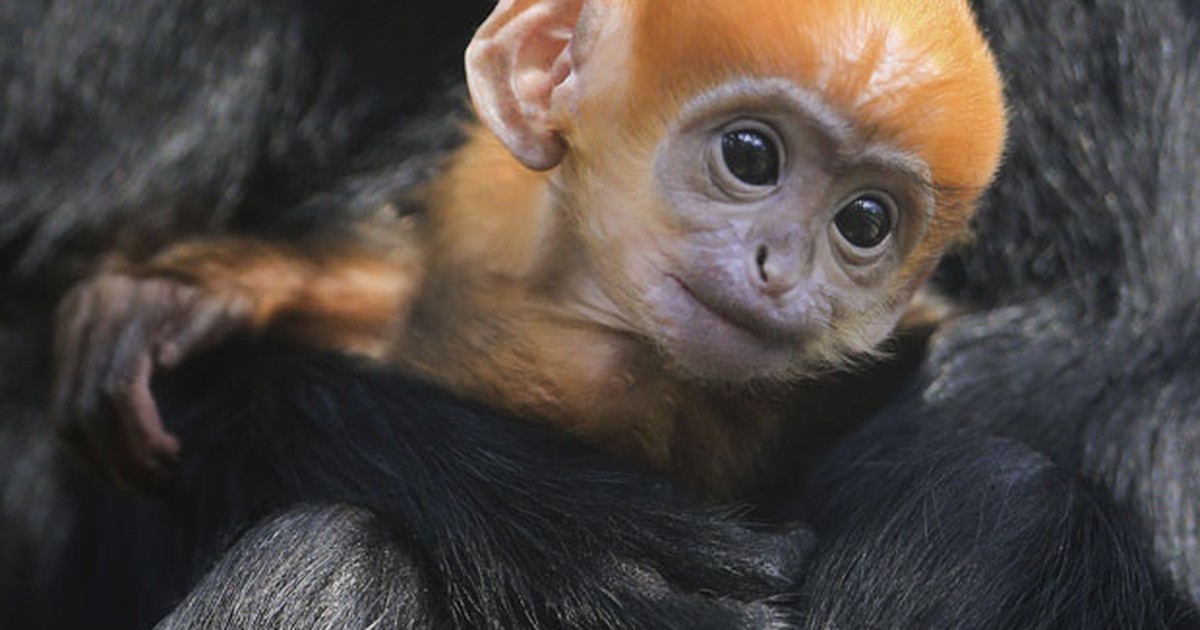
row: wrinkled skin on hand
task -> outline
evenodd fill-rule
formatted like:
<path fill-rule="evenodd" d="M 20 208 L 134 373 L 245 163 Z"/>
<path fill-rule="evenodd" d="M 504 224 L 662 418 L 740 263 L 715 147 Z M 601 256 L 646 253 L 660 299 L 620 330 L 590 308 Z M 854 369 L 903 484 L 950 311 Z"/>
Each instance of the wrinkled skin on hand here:
<path fill-rule="evenodd" d="M 216 343 L 246 325 L 250 316 L 249 305 L 175 280 L 159 278 L 141 278 L 108 271 L 78 284 L 62 299 L 57 313 L 55 354 L 56 372 L 50 416 L 63 443 L 78 461 L 105 480 L 121 489 L 145 491 L 160 487 L 170 479 L 170 469 L 179 456 L 180 442 L 166 430 L 149 386 L 155 369 L 171 368 L 188 355 Z"/>

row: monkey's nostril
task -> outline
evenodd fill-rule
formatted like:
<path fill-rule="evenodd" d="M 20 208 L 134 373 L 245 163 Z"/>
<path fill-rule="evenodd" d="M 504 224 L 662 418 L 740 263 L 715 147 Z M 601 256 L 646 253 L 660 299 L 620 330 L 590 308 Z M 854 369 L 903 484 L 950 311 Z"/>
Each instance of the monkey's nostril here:
<path fill-rule="evenodd" d="M 754 251 L 754 264 L 747 266 L 747 279 L 755 286 L 756 290 L 772 298 L 780 298 L 791 291 L 798 283 L 803 270 L 802 264 L 795 252 L 786 247 L 774 247 L 763 242 Z"/>

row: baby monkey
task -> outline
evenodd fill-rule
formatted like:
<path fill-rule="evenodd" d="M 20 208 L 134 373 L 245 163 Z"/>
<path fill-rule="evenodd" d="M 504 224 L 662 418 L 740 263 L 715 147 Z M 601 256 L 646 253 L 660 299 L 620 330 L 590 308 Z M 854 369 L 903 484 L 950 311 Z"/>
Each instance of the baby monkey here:
<path fill-rule="evenodd" d="M 149 388 L 151 373 L 235 332 L 269 332 L 317 346 L 364 354 L 516 415 L 554 425 L 608 449 L 636 457 L 710 496 L 727 496 L 753 481 L 783 415 L 804 415 L 789 387 L 872 352 L 892 331 L 947 246 L 964 237 L 975 203 L 997 169 L 1004 143 L 1005 115 L 999 72 L 964 0 L 501 0 L 466 50 L 467 82 L 479 120 L 442 175 L 429 184 L 422 214 L 412 223 L 364 224 L 359 236 L 304 245 L 231 237 L 178 244 L 146 262 L 115 265 L 73 290 L 60 309 L 55 415 L 68 441 L 113 481 L 136 486 L 159 480 L 180 444 L 163 428 Z"/>

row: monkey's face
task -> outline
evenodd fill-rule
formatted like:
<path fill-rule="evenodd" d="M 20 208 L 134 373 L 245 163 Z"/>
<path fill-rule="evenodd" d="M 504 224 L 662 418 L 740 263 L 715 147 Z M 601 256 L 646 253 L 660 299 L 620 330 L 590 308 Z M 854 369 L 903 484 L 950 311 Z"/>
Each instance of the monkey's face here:
<path fill-rule="evenodd" d="M 893 328 L 923 272 L 907 264 L 936 210 L 927 167 L 918 159 L 865 136 L 817 98 L 784 80 L 742 80 L 722 85 L 691 100 L 653 149 L 646 151 L 643 177 L 590 170 L 592 198 L 576 205 L 590 206 L 583 232 L 599 262 L 604 289 L 637 327 L 680 371 L 692 377 L 728 381 L 794 377 L 819 371 L 871 351 Z"/>
<path fill-rule="evenodd" d="M 975 201 L 996 170 L 1003 144 L 1005 115 L 999 75 L 966 0 L 765 0 L 713 1 L 502 0 L 468 51 L 468 77 L 479 114 L 523 165 L 540 171 L 560 165 L 557 193 L 575 222 L 589 266 L 582 309 L 653 344 L 681 373 L 724 381 L 795 377 L 870 351 L 893 327 L 910 295 L 949 241 L 963 235 Z"/>

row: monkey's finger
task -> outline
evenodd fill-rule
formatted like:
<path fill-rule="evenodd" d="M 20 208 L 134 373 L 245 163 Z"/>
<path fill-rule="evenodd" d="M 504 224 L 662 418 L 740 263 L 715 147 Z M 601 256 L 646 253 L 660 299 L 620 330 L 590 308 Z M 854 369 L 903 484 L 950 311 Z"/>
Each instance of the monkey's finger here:
<path fill-rule="evenodd" d="M 87 338 L 75 358 L 80 367 L 70 388 L 63 393 L 67 401 L 66 419 L 59 427 L 60 437 L 78 461 L 86 466 L 110 483 L 117 482 L 114 460 L 120 457 L 119 449 L 123 448 L 116 437 L 119 433 L 119 421 L 112 405 L 108 403 L 103 384 L 112 369 L 112 339 L 122 333 L 112 320 L 94 316 L 87 333 Z"/>
<path fill-rule="evenodd" d="M 132 367 L 119 378 L 126 382 L 119 386 L 105 385 L 110 390 L 101 398 L 86 436 L 88 442 L 82 450 L 87 461 L 111 484 L 121 490 L 138 492 L 156 489 L 166 484 L 171 478 L 171 468 L 179 449 L 178 440 L 163 431 L 157 409 L 149 392 L 149 381 L 153 366 L 148 352 L 144 352 L 134 359 Z"/>
<path fill-rule="evenodd" d="M 141 322 L 128 320 L 131 315 L 125 308 L 125 295 L 107 294 L 99 298 L 96 309 L 87 314 L 89 326 L 79 354 L 75 359 L 81 366 L 75 383 L 72 413 L 74 422 L 86 431 L 109 431 L 116 418 L 101 407 L 102 401 L 117 395 L 124 379 L 132 372 L 135 348 L 145 345 Z"/>
<path fill-rule="evenodd" d="M 156 315 L 148 319 L 140 318 L 130 322 L 121 332 L 109 356 L 110 361 L 104 369 L 102 392 L 113 408 L 127 444 L 138 450 L 139 460 L 142 452 L 174 456 L 178 450 L 178 442 L 165 431 L 156 404 L 150 391 L 150 383 L 154 368 L 152 338 L 157 336 L 164 325 Z"/>
<path fill-rule="evenodd" d="M 74 416 L 75 406 L 79 385 L 86 367 L 85 357 L 92 324 L 89 315 L 95 307 L 96 295 L 89 285 L 76 286 L 65 295 L 57 310 L 54 346 L 55 373 L 50 412 L 51 420 L 55 427 L 64 437 L 78 427 L 78 418 Z M 79 441 L 72 439 L 72 443 Z"/>
<path fill-rule="evenodd" d="M 121 480 L 137 489 L 163 486 L 170 478 L 170 467 L 178 459 L 180 444 L 177 438 L 165 430 L 157 406 L 150 389 L 150 380 L 154 365 L 148 352 L 143 352 L 138 356 L 129 386 L 123 390 L 121 395 L 113 398 L 111 402 L 119 420 L 120 431 L 116 433 L 119 457 L 115 461 L 116 471 Z"/>
<path fill-rule="evenodd" d="M 113 413 L 102 404 L 100 378 L 108 368 L 111 340 L 119 334 L 122 317 L 111 312 L 113 308 L 124 304 L 127 293 L 119 279 L 103 278 L 89 284 L 86 289 L 88 303 L 73 314 L 77 324 L 71 338 L 64 340 L 63 365 L 72 365 L 76 368 L 59 388 L 57 409 L 53 411 L 56 430 L 62 443 L 79 463 L 109 481 L 113 481 L 110 461 L 113 455 L 110 443 L 117 421 Z"/>
<path fill-rule="evenodd" d="M 100 462 L 97 472 L 119 485 L 137 484 L 138 466 L 129 464 L 144 458 L 144 444 L 127 442 L 123 409 L 128 406 L 123 400 L 131 396 L 130 391 L 136 387 L 138 354 L 146 352 L 145 321 L 131 319 L 126 307 L 129 291 L 119 294 L 109 294 L 101 301 L 105 308 L 88 314 L 91 324 L 89 338 L 78 361 L 84 366 L 74 392 L 72 430 L 84 433 L 87 439 L 73 442 L 76 448 L 86 449 L 88 457 L 80 458 L 87 462 Z"/>
<path fill-rule="evenodd" d="M 100 276 L 89 281 L 80 288 L 87 302 L 69 310 L 71 320 L 64 329 L 68 334 L 62 340 L 64 345 L 62 361 L 76 366 L 72 387 L 73 393 L 73 406 L 69 411 L 74 422 L 89 420 L 95 409 L 96 401 L 88 395 L 97 393 L 97 375 L 102 374 L 109 361 L 108 357 L 113 342 L 120 333 L 127 313 L 132 281 L 126 278 L 110 276 Z"/>
<path fill-rule="evenodd" d="M 60 412 L 60 415 L 69 417 L 69 421 L 61 421 L 55 427 L 59 443 L 74 462 L 106 483 L 120 489 L 125 489 L 125 485 L 113 461 L 116 447 L 116 422 L 111 408 L 103 405 L 93 407 L 88 418 L 82 419 L 70 412 Z M 73 391 L 62 396 L 68 400 L 62 405 L 74 405 L 74 398 L 77 393 Z"/>
<path fill-rule="evenodd" d="M 178 439 L 164 428 L 157 405 L 150 388 L 150 381 L 154 365 L 149 353 L 143 353 L 138 358 L 133 386 L 119 401 L 117 408 L 128 438 L 132 438 L 130 442 L 148 445 L 150 451 L 173 459 L 178 457 L 180 446 Z"/>

